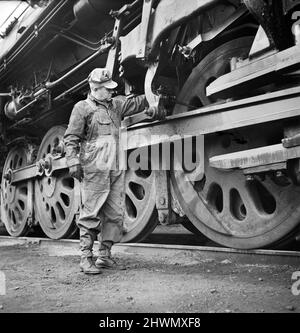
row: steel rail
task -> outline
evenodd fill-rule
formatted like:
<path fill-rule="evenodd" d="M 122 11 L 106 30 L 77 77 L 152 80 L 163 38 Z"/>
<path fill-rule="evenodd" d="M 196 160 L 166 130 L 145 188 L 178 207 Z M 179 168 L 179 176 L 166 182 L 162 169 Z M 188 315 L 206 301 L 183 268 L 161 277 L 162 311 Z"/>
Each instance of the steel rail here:
<path fill-rule="evenodd" d="M 200 263 L 202 261 L 214 260 L 226 264 L 240 264 L 238 263 L 248 264 L 289 265 L 299 267 L 300 255 L 300 251 L 258 250 L 240 250 L 228 248 L 218 247 L 179 245 L 152 244 L 142 243 L 136 244 L 130 243 L 122 243 L 114 245 L 113 254 L 120 254 L 139 255 L 152 257 L 154 254 L 160 256 L 172 256 L 182 254 L 191 256 Z M 0 236 L 0 247 L 9 246 L 26 246 L 30 245 L 37 246 L 57 256 L 79 255 L 79 240 L 54 240 L 46 238 L 16 237 L 6 236 Z M 97 241 L 94 246 L 97 247 Z"/>

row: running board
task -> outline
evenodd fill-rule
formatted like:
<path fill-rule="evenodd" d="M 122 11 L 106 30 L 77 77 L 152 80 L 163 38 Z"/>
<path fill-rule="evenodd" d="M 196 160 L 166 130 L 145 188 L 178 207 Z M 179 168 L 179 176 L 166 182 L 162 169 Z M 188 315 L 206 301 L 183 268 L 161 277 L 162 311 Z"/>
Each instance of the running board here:
<path fill-rule="evenodd" d="M 239 67 L 231 72 L 220 77 L 211 83 L 207 88 L 207 96 L 213 96 L 221 98 L 228 96 L 229 93 L 240 91 L 244 89 L 250 89 L 250 87 L 257 87 L 259 81 L 264 85 L 272 82 L 276 74 L 299 69 L 300 65 L 300 45 L 295 46 L 290 48 L 252 61 L 246 61 Z"/>
<path fill-rule="evenodd" d="M 222 155 L 212 157 L 209 161 L 211 167 L 218 169 L 226 170 L 237 169 L 243 169 L 245 173 L 256 173 L 265 172 L 271 170 L 281 170 L 286 169 L 286 162 L 289 160 L 300 158 L 300 146 L 290 148 L 286 148 L 281 144 L 277 144 L 279 145 L 267 146 L 260 148 Z"/>

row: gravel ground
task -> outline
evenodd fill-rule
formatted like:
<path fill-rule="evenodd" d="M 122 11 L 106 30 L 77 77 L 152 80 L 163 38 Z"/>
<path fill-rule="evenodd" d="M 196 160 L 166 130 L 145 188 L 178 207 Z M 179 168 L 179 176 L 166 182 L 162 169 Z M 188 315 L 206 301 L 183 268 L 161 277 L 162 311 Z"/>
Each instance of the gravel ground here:
<path fill-rule="evenodd" d="M 10 246 L 0 242 L 0 270 L 6 275 L 6 295 L 0 295 L 0 313 L 31 312 L 129 313 L 231 313 L 255 313 L 300 312 L 300 296 L 294 296 L 292 292 L 292 276 L 295 271 L 300 271 L 300 267 L 294 267 L 287 265 L 234 263 L 229 260 L 203 259 L 186 253 L 163 256 L 159 256 L 155 253 L 140 254 L 116 253 L 117 259 L 128 268 L 124 271 L 105 271 L 99 276 L 87 276 L 79 272 L 78 266 L 79 260 L 77 253 L 58 248 L 52 253 L 37 244 L 16 245 Z"/>

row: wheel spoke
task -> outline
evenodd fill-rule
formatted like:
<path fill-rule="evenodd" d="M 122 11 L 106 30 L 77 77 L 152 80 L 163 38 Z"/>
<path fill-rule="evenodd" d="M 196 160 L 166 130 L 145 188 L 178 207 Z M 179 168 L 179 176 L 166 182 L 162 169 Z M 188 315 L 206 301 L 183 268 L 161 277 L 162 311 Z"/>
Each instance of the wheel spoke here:
<path fill-rule="evenodd" d="M 132 177 L 130 177 L 130 181 L 133 182 L 134 182 L 140 185 L 145 188 L 147 188 L 151 187 L 150 179 L 151 181 L 152 177 L 145 178 L 141 177 L 139 177 L 135 172 L 134 174 L 133 172 Z"/>
<path fill-rule="evenodd" d="M 27 195 L 23 194 L 25 193 L 18 192 L 18 193 L 17 197 L 20 198 L 25 204 L 27 201 Z"/>
<path fill-rule="evenodd" d="M 25 206 L 22 208 L 20 204 L 19 205 L 19 201 L 16 206 L 18 208 L 20 212 L 24 212 L 25 208 Z"/>
<path fill-rule="evenodd" d="M 228 189 L 224 189 L 223 187 L 223 213 L 226 212 L 230 211 L 232 204 L 231 200 L 230 191 Z"/>
<path fill-rule="evenodd" d="M 246 186 L 240 186 L 238 192 L 245 206 L 247 211 L 253 215 L 253 214 L 258 217 L 259 217 L 259 213 L 257 205 L 255 205 L 255 201 L 253 197 L 253 193 L 251 194 L 248 187 Z"/>
<path fill-rule="evenodd" d="M 138 199 L 135 195 L 128 186 L 126 192 L 126 193 L 133 203 L 137 211 L 138 215 L 139 215 L 141 204 L 142 201 Z"/>
<path fill-rule="evenodd" d="M 125 183 L 126 203 L 126 210 L 124 222 L 124 226 L 126 231 L 122 239 L 122 242 L 137 242 L 145 238 L 154 229 L 157 224 L 155 205 L 155 172 L 141 172 L 139 171 L 135 172 L 129 169 L 126 173 Z"/>
<path fill-rule="evenodd" d="M 60 197 L 58 198 L 58 202 L 62 207 L 63 209 L 64 207 L 64 211 L 67 211 L 68 210 L 70 205 L 66 205 L 65 201 Z"/>
<path fill-rule="evenodd" d="M 73 192 L 73 190 L 69 189 L 66 187 L 62 185 L 60 189 L 60 192 L 63 194 L 68 195 L 66 196 L 71 197 Z"/>
<path fill-rule="evenodd" d="M 61 213 L 58 207 L 57 206 L 56 204 L 54 207 L 54 209 L 56 217 L 56 225 L 58 226 L 63 224 L 65 222 L 62 222 L 66 219 L 63 218 Z"/>

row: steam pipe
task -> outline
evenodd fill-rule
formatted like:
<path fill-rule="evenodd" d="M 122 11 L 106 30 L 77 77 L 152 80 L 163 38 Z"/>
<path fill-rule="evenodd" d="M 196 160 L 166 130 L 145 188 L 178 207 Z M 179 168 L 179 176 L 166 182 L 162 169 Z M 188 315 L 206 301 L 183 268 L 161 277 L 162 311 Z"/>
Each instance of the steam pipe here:
<path fill-rule="evenodd" d="M 89 63 L 96 58 L 96 57 L 105 53 L 110 49 L 114 41 L 112 40 L 108 45 L 102 46 L 94 53 L 89 57 L 87 58 L 78 65 L 71 70 L 67 73 L 55 81 L 51 82 L 46 82 L 45 86 L 47 90 L 48 89 L 52 89 L 77 71 L 82 67 L 87 64 Z"/>
<path fill-rule="evenodd" d="M 54 103 L 55 102 L 57 101 L 80 88 L 82 86 L 88 83 L 88 79 L 87 78 L 83 80 L 74 86 L 64 92 L 58 96 L 53 99 Z"/>
<path fill-rule="evenodd" d="M 38 91 L 34 94 L 32 95 L 36 98 L 37 98 L 43 94 L 48 90 L 52 89 L 70 76 L 76 72 L 85 65 L 89 63 L 96 58 L 96 57 L 105 53 L 110 49 L 113 43 L 113 40 L 111 43 L 101 46 L 97 51 L 80 63 L 75 67 L 71 70 L 55 81 L 51 82 L 46 82 L 45 84 L 45 88 L 43 88 Z"/>
<path fill-rule="evenodd" d="M 8 117 L 8 110 L 13 110 L 14 116 L 11 113 L 9 116 L 10 119 L 17 116 L 19 118 L 25 113 L 26 113 L 28 108 L 33 105 L 38 101 L 38 98 L 45 94 L 70 76 L 75 73 L 81 68 L 96 58 L 96 57 L 105 53 L 110 49 L 114 42 L 111 37 L 111 42 L 103 44 L 97 51 L 80 63 L 75 67 L 71 70 L 55 81 L 51 82 L 46 82 L 44 88 L 42 88 L 32 95 L 34 99 L 30 102 L 18 110 L 15 101 L 11 101 L 6 104 L 5 109 Z M 11 96 L 11 94 L 1 94 L 5 97 Z M 71 87 L 70 91 L 65 92 L 63 95 L 68 94 L 72 89 Z M 83 81 L 76 85 L 73 89 L 80 85 Z M 61 97 L 63 96 L 58 96 Z"/>

